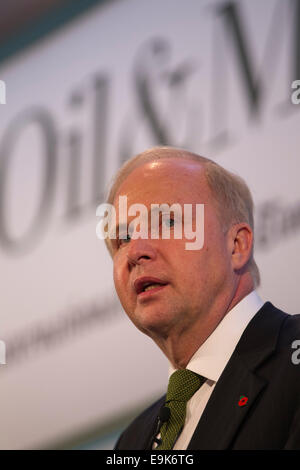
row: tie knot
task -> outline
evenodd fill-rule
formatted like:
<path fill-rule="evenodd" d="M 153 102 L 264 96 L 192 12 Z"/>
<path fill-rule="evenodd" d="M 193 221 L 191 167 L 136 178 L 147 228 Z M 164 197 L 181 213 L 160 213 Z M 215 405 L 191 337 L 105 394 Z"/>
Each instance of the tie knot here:
<path fill-rule="evenodd" d="M 173 400 L 186 402 L 189 400 L 205 381 L 205 378 L 187 369 L 182 369 L 176 371 L 170 376 L 166 400 L 168 402 Z"/>

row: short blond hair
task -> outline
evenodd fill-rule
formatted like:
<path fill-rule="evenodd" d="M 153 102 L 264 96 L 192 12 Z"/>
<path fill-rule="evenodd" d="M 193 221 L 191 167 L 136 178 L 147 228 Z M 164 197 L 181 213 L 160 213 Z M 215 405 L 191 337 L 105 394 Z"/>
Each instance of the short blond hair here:
<path fill-rule="evenodd" d="M 244 222 L 248 223 L 254 234 L 254 216 L 253 218 L 254 206 L 252 196 L 250 191 L 244 180 L 239 176 L 227 170 L 212 160 L 188 151 L 171 147 L 153 147 L 133 157 L 124 163 L 115 176 L 111 184 L 106 201 L 106 202 L 113 205 L 115 197 L 120 186 L 130 173 L 136 168 L 153 161 L 170 158 L 178 158 L 196 161 L 204 166 L 205 176 L 213 197 L 216 203 L 219 219 L 223 225 L 225 233 L 233 224 Z M 248 264 L 248 269 L 252 276 L 253 281 L 256 288 L 260 283 L 260 274 L 253 255 L 254 244 Z M 110 245 L 107 239 L 105 241 L 110 254 L 112 254 Z"/>

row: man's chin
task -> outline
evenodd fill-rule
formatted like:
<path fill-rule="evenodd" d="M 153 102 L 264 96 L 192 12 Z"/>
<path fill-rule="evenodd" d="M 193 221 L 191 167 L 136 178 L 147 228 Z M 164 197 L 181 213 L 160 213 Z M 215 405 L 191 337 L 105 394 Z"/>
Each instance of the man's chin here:
<path fill-rule="evenodd" d="M 174 320 L 171 316 L 166 314 L 162 315 L 152 314 L 143 312 L 143 314 L 137 315 L 133 321 L 133 322 L 138 329 L 145 334 L 151 337 L 151 338 L 168 336 Z"/>

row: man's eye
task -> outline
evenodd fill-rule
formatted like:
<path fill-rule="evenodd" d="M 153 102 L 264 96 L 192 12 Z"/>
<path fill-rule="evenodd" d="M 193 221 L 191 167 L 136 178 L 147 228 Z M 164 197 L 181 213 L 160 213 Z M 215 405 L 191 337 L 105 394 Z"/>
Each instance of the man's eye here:
<path fill-rule="evenodd" d="M 120 246 L 124 244 L 127 244 L 131 239 L 130 235 L 128 234 L 126 234 L 126 238 L 119 238 L 118 241 L 118 246 Z"/>
<path fill-rule="evenodd" d="M 173 218 L 169 217 L 165 217 L 164 219 L 163 217 L 163 222 L 166 226 L 171 227 L 173 227 L 175 223 L 175 220 Z"/>

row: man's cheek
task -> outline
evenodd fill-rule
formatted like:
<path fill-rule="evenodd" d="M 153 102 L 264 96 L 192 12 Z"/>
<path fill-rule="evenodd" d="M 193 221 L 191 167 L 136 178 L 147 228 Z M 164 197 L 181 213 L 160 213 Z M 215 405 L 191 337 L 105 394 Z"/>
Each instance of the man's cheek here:
<path fill-rule="evenodd" d="M 121 300 L 122 294 L 123 296 L 122 288 L 122 284 L 120 276 L 115 270 L 113 276 L 115 288 L 118 296 Z"/>
<path fill-rule="evenodd" d="M 115 263 L 114 262 L 113 271 L 113 278 L 116 288 L 120 283 L 121 276 L 120 267 Z"/>

